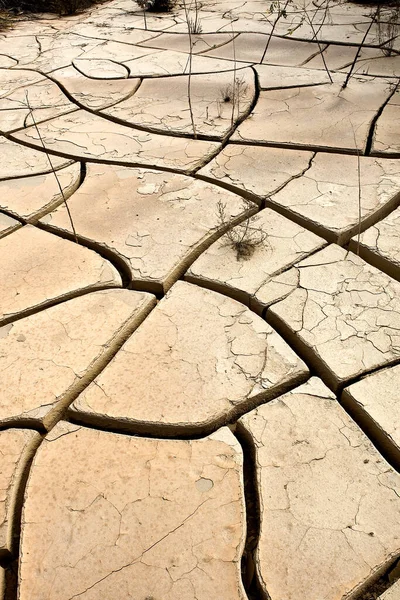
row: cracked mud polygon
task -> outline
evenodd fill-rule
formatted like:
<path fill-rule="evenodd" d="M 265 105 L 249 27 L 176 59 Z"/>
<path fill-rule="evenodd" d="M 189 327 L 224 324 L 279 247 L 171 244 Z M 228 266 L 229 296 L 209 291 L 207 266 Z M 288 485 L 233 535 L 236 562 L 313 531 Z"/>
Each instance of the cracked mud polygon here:
<path fill-rule="evenodd" d="M 390 6 L 376 20 L 372 6 L 337 0 L 269 5 L 265 0 L 178 2 L 170 12 L 143 11 L 133 0 L 106 0 L 68 17 L 55 14 L 17 15 L 0 37 L 0 600 L 400 600 L 400 253 L 400 24 L 391 39 L 383 39 Z"/>

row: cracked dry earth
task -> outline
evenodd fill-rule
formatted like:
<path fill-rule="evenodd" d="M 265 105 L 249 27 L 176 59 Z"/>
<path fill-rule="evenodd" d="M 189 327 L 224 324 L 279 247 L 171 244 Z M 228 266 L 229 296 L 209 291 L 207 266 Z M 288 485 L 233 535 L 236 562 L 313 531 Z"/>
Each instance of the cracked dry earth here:
<path fill-rule="evenodd" d="M 188 35 L 184 6 L 162 14 L 142 12 L 133 0 L 110 0 L 69 18 L 46 15 L 16 19 L 0 38 L 0 600 L 400 600 L 400 94 L 400 41 L 396 37 L 390 57 L 382 51 L 378 30 L 366 6 L 332 0 L 305 6 L 305 20 L 299 6 L 289 4 L 286 19 L 269 13 L 266 0 L 202 1 L 199 32 Z M 244 252 L 232 241 L 251 239 Z"/>

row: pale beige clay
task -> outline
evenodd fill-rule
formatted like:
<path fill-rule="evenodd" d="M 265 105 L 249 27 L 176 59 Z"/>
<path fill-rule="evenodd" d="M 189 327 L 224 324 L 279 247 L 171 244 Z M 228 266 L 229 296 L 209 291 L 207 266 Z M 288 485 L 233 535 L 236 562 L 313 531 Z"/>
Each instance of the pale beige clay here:
<path fill-rule="evenodd" d="M 361 52 L 354 68 L 358 74 L 363 75 L 377 76 L 396 77 L 399 71 L 400 62 L 400 58 L 398 55 L 384 56 L 382 50 L 375 48 L 364 48 Z M 348 72 L 351 67 L 355 55 L 354 50 L 358 51 L 353 46 L 352 50 L 354 54 L 343 70 Z"/>
<path fill-rule="evenodd" d="M 366 29 L 370 23 L 370 17 L 365 13 L 360 15 L 360 9 L 365 8 L 361 5 L 357 6 L 358 14 L 353 14 L 349 13 L 340 19 L 334 27 L 332 22 L 328 22 L 331 18 L 331 16 L 324 15 L 324 7 L 320 6 L 319 14 L 314 21 L 314 12 L 309 13 L 309 17 L 313 20 L 314 27 L 312 28 L 307 20 L 302 20 L 302 10 L 298 10 L 297 5 L 295 5 L 294 12 L 297 8 L 297 14 L 288 19 L 281 19 L 278 24 L 275 30 L 276 35 L 287 35 L 287 41 L 291 40 L 290 31 L 296 27 L 294 35 L 303 39 L 309 39 L 314 41 L 314 45 L 316 45 L 315 36 L 317 36 L 321 46 L 328 42 L 350 44 L 357 47 L 361 44 L 378 46 L 380 42 L 377 38 L 376 28 L 374 28 L 365 36 Z M 310 10 L 310 6 L 306 5 L 306 10 Z M 298 23 L 302 26 L 297 28 Z"/>
<path fill-rule="evenodd" d="M 270 209 L 264 209 L 248 221 L 232 229 L 238 240 L 244 235 L 247 227 L 246 236 L 255 243 L 242 253 L 235 249 L 227 236 L 223 236 L 207 249 L 192 265 L 185 275 L 187 281 L 206 286 L 240 300 L 260 315 L 265 305 L 262 301 L 263 290 L 268 284 L 272 277 L 288 269 L 296 262 L 326 245 L 324 240 Z"/>
<path fill-rule="evenodd" d="M 203 53 L 216 47 L 219 47 L 232 41 L 232 34 L 227 32 L 218 34 L 214 33 L 209 34 L 193 33 L 189 36 L 188 32 L 182 33 L 172 33 L 165 32 L 157 35 L 139 44 L 147 48 L 154 48 L 166 50 L 171 50 L 181 52 L 189 52 L 192 45 L 192 52 L 196 54 Z"/>
<path fill-rule="evenodd" d="M 111 40 L 146 47 L 145 41 L 156 39 L 162 34 L 162 30 L 167 28 L 173 24 L 170 17 L 166 14 L 161 15 L 147 14 L 146 19 L 152 30 L 141 29 L 144 23 L 143 14 L 138 11 L 133 14 L 133 10 L 129 16 L 129 26 L 127 20 L 127 10 L 132 10 L 132 5 L 126 3 L 123 9 L 120 3 L 118 9 L 120 13 L 116 18 L 121 21 L 119 25 L 115 25 L 116 4 L 114 2 L 112 13 L 105 18 L 109 21 L 105 21 L 102 14 L 93 14 L 92 18 L 80 20 L 69 30 L 92 38 L 99 37 L 103 40 Z"/>
<path fill-rule="evenodd" d="M 95 111 L 110 106 L 119 102 L 132 94 L 134 94 L 140 83 L 140 79 L 104 79 L 99 80 L 86 77 L 72 66 L 56 71 L 51 77 L 61 84 L 68 92 L 73 97 L 75 101 L 84 107 Z"/>
<path fill-rule="evenodd" d="M 357 147 L 362 153 L 366 145 L 371 121 L 390 93 L 387 82 L 362 78 L 353 78 L 350 85 L 341 92 L 341 78 L 339 82 L 324 86 L 302 87 L 272 91 L 262 91 L 256 106 L 249 118 L 239 126 L 232 139 L 238 141 L 270 142 L 301 146 L 345 149 L 354 152 Z M 355 141 L 353 134 L 354 127 Z"/>
<path fill-rule="evenodd" d="M 350 248 L 355 252 L 359 251 L 360 255 L 373 265 L 383 270 L 396 279 L 400 281 L 400 208 L 397 208 L 386 217 L 367 229 L 360 237 L 360 243 L 357 235 L 350 241 Z"/>
<path fill-rule="evenodd" d="M 39 56 L 38 42 L 34 35 L 21 35 L 13 37 L 11 41 L 4 35 L 0 41 L 0 54 L 9 55 L 16 61 L 19 67 L 25 63 L 35 60 Z M 25 78 L 26 76 L 26 71 L 25 70 L 20 74 Z M 32 78 L 35 74 L 40 79 L 40 73 L 33 73 Z M 12 52 L 10 47 L 12 43 Z"/>
<path fill-rule="evenodd" d="M 107 261 L 94 252 L 74 243 L 28 225 L 0 240 L 0 271 L 2 275 L 2 284 L 0 288 L 0 325 L 10 321 L 19 314 L 45 305 L 54 300 L 64 298 L 85 290 L 93 290 L 105 287 L 119 287 L 123 284 L 117 270 Z"/>
<path fill-rule="evenodd" d="M 0 165 L 0 180 L 12 178 L 51 172 L 51 168 L 47 156 L 43 151 L 35 150 L 9 140 L 0 136 L 0 154 L 1 158 Z M 53 166 L 56 168 L 70 164 L 72 160 L 58 157 L 52 157 Z"/>
<path fill-rule="evenodd" d="M 5 574 L 6 572 L 4 568 L 0 566 L 0 598 L 2 598 L 3 599 L 5 591 Z"/>
<path fill-rule="evenodd" d="M 34 58 L 29 55 L 22 64 L 28 69 L 35 69 L 43 73 L 51 74 L 54 70 L 70 65 L 73 61 L 89 52 L 90 50 L 102 45 L 102 40 L 96 39 L 90 39 L 86 37 L 77 35 L 69 35 L 69 32 L 59 33 L 55 37 L 53 29 L 50 35 L 41 35 L 39 39 L 42 45 L 41 52 L 39 51 L 38 40 L 36 39 L 36 43 L 38 52 L 38 56 Z M 21 36 L 20 40 L 24 40 Z"/>
<path fill-rule="evenodd" d="M 0 212 L 0 238 L 5 236 L 22 226 L 20 222 L 13 218 L 5 214 Z M 0 190 L 1 188 L 1 182 L 0 184 Z"/>
<path fill-rule="evenodd" d="M 45 599 L 50 600 L 69 600 L 76 597 L 91 600 L 120 597 L 126 600 L 209 600 L 217 597 L 223 600 L 246 600 L 240 574 L 240 562 L 245 540 L 245 512 L 243 492 L 241 447 L 228 429 L 222 429 L 207 438 L 195 441 L 172 441 L 138 438 L 82 428 L 61 422 L 46 438 L 36 456 L 28 483 L 23 516 L 19 600 Z"/>
<path fill-rule="evenodd" d="M 113 40 L 102 40 L 102 43 L 90 48 L 81 55 L 72 61 L 73 65 L 87 76 L 100 79 L 128 77 L 129 73 L 128 69 L 121 63 L 131 60 L 135 61 L 141 58 L 145 58 L 155 52 L 155 50 L 143 48 L 130 44 L 121 43 Z"/>
<path fill-rule="evenodd" d="M 107 120 L 97 115 L 89 113 L 83 110 L 79 110 L 73 113 L 40 124 L 40 131 L 43 142 L 49 150 L 61 153 L 75 159 L 99 159 L 109 162 L 122 162 L 127 164 L 153 166 L 172 168 L 185 172 L 199 166 L 214 152 L 218 149 L 218 144 L 213 142 L 160 135 L 130 128 Z M 35 127 L 31 126 L 12 135 L 15 141 L 27 142 L 38 148 L 42 147 Z"/>
<path fill-rule="evenodd" d="M 0 68 L 3 69 L 7 69 L 12 67 L 16 65 L 17 61 L 11 57 L 6 56 L 4 55 L 0 55 Z M 0 567 L 0 569 L 0 585 L 1 585 L 1 581 L 2 571 Z M 1 587 L 0 588 L 0 594 L 1 592 Z"/>
<path fill-rule="evenodd" d="M 216 293 L 184 282 L 178 282 L 125 344 L 116 356 L 106 368 L 72 405 L 71 414 L 89 422 L 112 423 L 119 427 L 142 431 L 172 433 L 208 432 L 236 415 L 264 400 L 275 396 L 307 377 L 308 371 L 304 364 L 277 334 L 264 321 L 238 302 Z"/>
<path fill-rule="evenodd" d="M 400 94 L 393 91 L 400 65 L 400 38 L 393 40 L 394 56 L 384 56 L 381 33 L 365 5 L 315 3 L 305 7 L 313 27 L 299 6 L 254 0 L 205 1 L 188 3 L 191 36 L 182 2 L 169 13 L 145 12 L 133 0 L 107 0 L 71 15 L 43 14 L 34 19 L 19 14 L 0 35 L 0 600 L 249 600 L 371 600 L 383 591 L 372 587 L 381 573 L 392 585 L 400 572 L 400 474 L 400 418 L 398 394 L 400 383 L 399 123 Z M 365 34 L 364 45 L 346 90 L 341 87 Z M 398 582 L 379 600 L 400 600 Z M 79 240 L 77 244 L 59 185 L 68 204 Z M 245 238 L 241 248 L 226 236 L 228 226 L 234 236 Z M 12 590 L 12 573 L 19 576 L 18 589 Z M 324 67 L 323 56 L 331 70 L 332 84 Z"/>
<path fill-rule="evenodd" d="M 207 6 L 203 6 L 201 12 L 201 21 L 202 33 L 212 34 L 216 32 L 228 32 L 232 41 L 231 16 L 236 19 L 236 14 L 234 17 L 233 4 L 229 5 L 229 12 L 224 15 L 213 10 L 211 4 Z M 261 23 L 257 18 L 257 15 L 252 15 L 250 22 L 248 19 L 235 20 L 234 27 L 239 33 L 242 30 L 246 31 L 257 32 L 265 34 L 269 29 L 268 25 L 265 20 Z M 186 20 L 183 14 L 178 23 L 171 30 L 176 33 L 183 34 L 187 34 L 188 30 Z"/>
<path fill-rule="evenodd" d="M 290 181 L 293 177 L 298 176 L 309 167 L 310 160 L 314 156 L 311 152 L 291 150 L 285 150 L 277 148 L 268 148 L 235 144 L 228 144 L 214 159 L 199 171 L 199 175 L 210 180 L 216 180 L 225 186 L 234 190 L 242 190 L 257 197 L 253 198 L 259 202 L 261 198 L 265 198 L 279 189 Z"/>
<path fill-rule="evenodd" d="M 352 64 L 358 50 L 358 46 L 337 45 L 331 44 L 324 49 L 323 55 L 320 53 L 316 54 L 311 60 L 306 63 L 311 72 L 325 74 L 326 78 L 329 80 L 325 65 L 328 67 L 329 71 L 343 70 L 347 72 L 349 67 L 346 69 L 345 67 Z M 383 55 L 379 50 L 367 48 L 372 52 L 372 56 Z M 361 74 L 358 69 L 354 73 Z M 332 72 L 330 76 L 334 76 Z"/>
<path fill-rule="evenodd" d="M 189 73 L 189 65 L 188 56 L 186 53 L 169 50 L 160 51 L 154 49 L 152 50 L 147 50 L 148 55 L 132 60 L 128 60 L 124 63 L 131 71 L 131 77 L 153 77 L 171 75 L 184 75 Z M 198 55 L 194 54 L 192 58 L 191 71 L 192 74 L 204 74 L 219 73 L 229 71 L 233 74 L 235 67 L 231 60 L 227 60 L 215 58 L 211 58 L 205 55 Z M 236 70 L 238 74 L 242 68 L 250 65 L 244 62 L 236 65 Z"/>
<path fill-rule="evenodd" d="M 223 73 L 204 75 L 193 75 L 191 79 L 191 91 L 190 96 L 194 126 L 192 122 L 187 91 L 188 87 L 188 76 L 144 80 L 138 91 L 127 99 L 103 111 L 104 113 L 124 122 L 158 131 L 165 131 L 177 134 L 181 133 L 211 135 L 220 139 L 230 131 L 239 118 L 244 117 L 249 110 L 255 93 L 254 75 L 251 69 L 244 69 L 237 73 Z"/>
<path fill-rule="evenodd" d="M 358 157 L 354 156 L 325 153 L 317 153 L 310 164 L 310 168 L 304 172 L 303 176 L 292 180 L 280 191 L 270 197 L 271 205 L 287 212 L 288 216 L 302 221 L 305 225 L 331 241 L 341 244 L 345 243 L 359 230 L 360 222 L 363 229 L 372 221 L 378 220 L 381 213 L 394 208 L 398 202 L 400 195 L 400 166 L 398 160 L 367 157 L 360 156 L 361 193 L 359 194 Z"/>
<path fill-rule="evenodd" d="M 384 594 L 380 596 L 378 600 L 399 600 L 400 596 L 400 580 L 398 580 L 394 585 L 387 589 L 387 590 Z"/>
<path fill-rule="evenodd" d="M 123 65 L 106 58 L 100 59 L 94 59 L 78 58 L 72 62 L 77 71 L 88 78 L 100 80 L 108 80 L 123 79 L 128 77 L 129 73 L 128 69 Z M 100 51 L 93 51 L 97 53 Z"/>
<path fill-rule="evenodd" d="M 289 39 L 273 37 L 269 40 L 269 35 L 254 33 L 242 33 L 229 43 L 205 53 L 206 56 L 212 56 L 220 58 L 229 59 L 233 61 L 245 61 L 253 63 L 260 63 L 267 44 L 269 45 L 264 59 L 264 63 L 268 63 L 291 66 L 301 65 L 317 52 L 319 51 L 317 44 Z"/>
<path fill-rule="evenodd" d="M 24 473 L 28 467 L 28 463 L 40 441 L 41 437 L 38 433 L 30 430 L 18 429 L 8 429 L 0 431 L 0 453 L 1 457 L 0 480 L 0 558 L 7 557 L 10 553 L 14 553 L 17 545 L 17 540 L 14 538 L 15 530 L 18 526 L 16 520 L 15 512 L 18 502 L 18 496 Z M 1 589 L 1 577 L 0 579 L 0 591 Z"/>
<path fill-rule="evenodd" d="M 155 303 L 154 297 L 148 294 L 125 290 L 104 290 L 73 299 L 0 328 L 0 425 L 11 423 L 49 428 L 54 424 L 62 411 L 102 368 L 125 340 L 146 316 Z"/>
<path fill-rule="evenodd" d="M 396 77 L 399 70 L 400 63 L 399 56 L 384 56 L 381 49 L 364 47 L 358 55 L 358 59 L 353 69 L 353 74 L 362 75 Z M 351 68 L 358 49 L 357 46 L 330 45 L 323 53 L 324 58 L 329 70 L 339 70 L 347 73 Z M 312 70 L 317 69 L 328 78 L 322 58 L 319 54 L 306 64 Z"/>
<path fill-rule="evenodd" d="M 257 208 L 247 208 L 238 196 L 211 184 L 181 175 L 148 170 L 102 165 L 88 165 L 85 182 L 68 202 L 75 226 L 80 235 L 104 246 L 120 255 L 127 263 L 136 287 L 159 292 L 168 289 L 190 263 L 219 232 L 223 224 L 218 220 L 217 205 L 220 201 L 227 205 L 227 220 L 234 225 L 235 220 L 253 212 Z M 65 206 L 61 206 L 57 211 L 46 216 L 43 221 L 51 226 L 70 231 L 71 227 Z"/>
<path fill-rule="evenodd" d="M 0 72 L 0 98 L 5 97 L 19 89 L 36 83 L 45 81 L 45 77 L 42 75 L 33 71 L 20 69 L 16 70 L 6 69 L 2 69 Z M 0 47 L 0 52 L 4 42 L 2 39 Z"/>
<path fill-rule="evenodd" d="M 380 272 L 352 253 L 348 253 L 338 246 L 332 245 L 299 263 L 290 271 L 272 279 L 270 290 L 265 288 L 265 301 L 270 303 L 283 298 L 268 309 L 266 319 L 273 325 L 284 330 L 294 347 L 301 347 L 320 375 L 334 390 L 350 379 L 374 368 L 387 365 L 397 360 L 400 355 L 400 283 Z"/>
<path fill-rule="evenodd" d="M 255 68 L 257 72 L 261 89 L 281 88 L 298 86 L 299 87 L 322 84 L 328 84 L 330 81 L 326 71 L 319 71 L 308 67 L 310 63 L 307 63 L 306 67 L 295 67 L 276 65 L 257 65 Z"/>
<path fill-rule="evenodd" d="M 399 154 L 400 150 L 400 135 L 399 131 L 400 125 L 400 93 L 398 89 L 385 107 L 377 122 L 374 134 L 373 146 L 372 147 L 373 152 L 387 154 L 390 156 L 391 153 Z"/>
<path fill-rule="evenodd" d="M 26 87 L 21 87 L 4 97 L 0 99 L 0 130 L 4 132 L 10 132 L 31 125 L 34 121 L 38 124 L 45 120 L 77 110 L 77 106 L 69 100 L 55 83 L 50 80 L 46 79 Z"/>
<path fill-rule="evenodd" d="M 54 173 L 41 174 L 30 177 L 9 179 L 9 180 L 0 181 L 0 208 L 6 209 L 10 213 L 29 221 L 34 222 L 48 211 L 53 209 L 73 194 L 79 185 L 81 174 L 81 169 L 79 163 L 75 163 L 57 171 L 57 180 Z M 61 196 L 59 184 L 64 192 Z"/>
<path fill-rule="evenodd" d="M 271 600 L 338 600 L 355 597 L 364 586 L 369 586 L 380 570 L 384 571 L 400 551 L 400 476 L 390 468 L 368 439 L 339 405 L 330 391 L 318 379 L 313 378 L 306 384 L 280 398 L 260 407 L 240 420 L 256 448 L 256 468 L 261 510 L 261 529 L 256 561 L 256 565 L 264 591 L 268 591 Z"/>
<path fill-rule="evenodd" d="M 399 400 L 400 378 L 400 364 L 373 374 L 355 383 L 344 390 L 341 401 L 347 410 L 359 423 L 363 423 L 364 428 L 372 439 L 377 440 L 386 453 L 396 465 L 400 468 L 400 404 Z"/>

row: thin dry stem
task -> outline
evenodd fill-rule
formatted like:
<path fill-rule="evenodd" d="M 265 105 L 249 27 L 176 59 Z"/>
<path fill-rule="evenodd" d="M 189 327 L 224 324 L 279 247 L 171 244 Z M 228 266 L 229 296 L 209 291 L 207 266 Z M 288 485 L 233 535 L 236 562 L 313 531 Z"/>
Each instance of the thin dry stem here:
<path fill-rule="evenodd" d="M 79 244 L 75 228 L 70 210 L 61 184 L 56 171 L 54 167 L 50 156 L 45 145 L 38 126 L 35 119 L 30 103 L 29 102 L 28 93 L 26 90 L 26 101 L 32 121 L 38 136 L 41 144 L 44 150 L 46 155 L 52 172 L 55 178 L 67 212 L 73 234 L 75 243 Z"/>
<path fill-rule="evenodd" d="M 360 247 L 361 229 L 362 214 L 361 205 L 361 173 L 360 154 L 360 150 L 359 150 L 356 138 L 356 133 L 353 124 L 351 123 L 352 130 L 353 134 L 353 137 L 357 155 L 358 184 L 358 222 L 357 245 L 357 255 L 359 256 Z"/>
<path fill-rule="evenodd" d="M 231 125 L 233 129 L 235 117 L 234 112 L 235 114 L 236 94 L 236 75 L 237 69 L 236 58 L 236 54 L 235 37 L 233 27 L 233 21 L 231 15 L 231 28 L 232 34 L 233 56 L 234 60 L 233 83 L 233 95 L 232 102 Z M 238 115 L 240 114 L 238 105 Z M 237 102 L 240 102 L 239 97 Z"/>
<path fill-rule="evenodd" d="M 278 3 L 278 13 L 276 18 L 274 22 L 265 47 L 260 63 L 262 65 L 265 57 L 275 29 L 280 19 L 284 16 L 286 16 L 286 10 L 287 6 L 291 3 L 292 0 L 286 0 L 285 4 L 283 8 L 284 9 L 280 9 L 279 0 L 278 0 L 277 5 Z"/>
<path fill-rule="evenodd" d="M 342 86 L 342 90 L 346 88 L 350 79 L 356 63 L 358 59 L 362 49 L 365 41 L 372 27 L 376 20 L 379 9 L 379 5 L 374 14 L 368 27 L 358 48 L 350 69 L 349 70 L 346 78 Z"/>
<path fill-rule="evenodd" d="M 243 77 L 236 77 L 233 82 L 233 83 L 226 86 L 221 90 L 221 100 L 219 103 L 217 100 L 218 112 L 218 116 L 221 117 L 222 113 L 222 105 L 225 103 L 232 103 L 231 120 L 231 128 L 235 127 L 234 126 L 234 118 L 236 114 L 239 119 L 240 113 L 240 104 L 241 100 L 246 98 L 248 86 L 245 82 Z"/>
<path fill-rule="evenodd" d="M 327 73 L 331 83 L 333 83 L 333 80 L 327 64 L 325 59 L 324 52 L 325 49 L 322 49 L 321 45 L 318 39 L 318 35 L 315 29 L 314 25 L 307 12 L 305 12 L 305 16 L 312 30 L 313 34 L 313 39 L 315 39 L 318 45 L 318 47 L 320 51 L 320 55 L 322 59 L 324 66 L 325 69 Z"/>
<path fill-rule="evenodd" d="M 191 98 L 191 87 L 192 65 L 193 47 L 192 34 L 189 14 L 186 2 L 186 0 L 183 0 L 183 2 L 188 31 L 190 49 L 189 47 L 189 64 L 188 85 L 187 89 L 188 101 L 190 115 L 193 132 L 194 138 L 197 139 L 197 133 L 195 123 L 193 110 Z"/>

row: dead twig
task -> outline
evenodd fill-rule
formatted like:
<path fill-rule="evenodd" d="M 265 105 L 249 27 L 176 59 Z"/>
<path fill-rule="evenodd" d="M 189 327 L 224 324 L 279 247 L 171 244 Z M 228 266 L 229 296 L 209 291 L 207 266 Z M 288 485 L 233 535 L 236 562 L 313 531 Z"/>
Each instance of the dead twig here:
<path fill-rule="evenodd" d="M 189 109 L 194 138 L 197 139 L 197 133 L 195 123 L 193 110 L 191 96 L 191 88 L 192 66 L 193 49 L 192 30 L 191 24 L 188 7 L 185 0 L 183 0 L 186 21 L 188 30 L 189 42 L 189 62 L 188 60 L 189 68 L 188 81 L 187 92 Z M 196 7 L 197 9 L 197 2 Z"/>
<path fill-rule="evenodd" d="M 279 0 L 275 1 L 277 2 L 272 2 L 270 9 L 272 13 L 275 7 L 279 8 L 278 9 L 278 13 L 276 18 L 272 26 L 263 54 L 261 59 L 260 64 L 263 64 L 264 59 L 268 50 L 273 34 L 277 25 L 279 21 L 282 17 L 286 18 L 287 14 L 286 10 L 288 6 L 292 0 L 286 0 L 283 8 L 281 9 Z"/>
<path fill-rule="evenodd" d="M 28 93 L 26 90 L 26 100 L 27 106 L 29 110 L 29 115 L 31 116 L 33 124 L 37 133 L 38 137 L 47 157 L 51 170 L 55 178 L 68 215 L 75 242 L 79 244 L 75 228 L 70 210 L 63 189 L 56 171 L 53 164 L 49 153 L 46 147 L 38 126 L 35 119 L 32 108 L 29 101 Z"/>
<path fill-rule="evenodd" d="M 319 39 L 318 41 L 318 34 L 311 19 L 306 10 L 305 13 L 305 18 L 312 30 L 313 34 L 313 39 L 315 39 L 317 43 L 320 53 L 321 58 L 323 62 L 326 73 L 327 73 L 331 83 L 333 83 L 333 80 L 327 64 L 325 58 L 324 53 L 325 49 L 326 48 L 322 49 Z"/>
<path fill-rule="evenodd" d="M 358 59 L 362 49 L 365 41 L 372 27 L 376 20 L 379 9 L 379 5 L 374 14 L 368 27 L 358 48 L 355 56 L 351 65 L 351 67 L 341 88 L 341 90 L 346 88 L 350 79 L 356 63 Z"/>
<path fill-rule="evenodd" d="M 357 142 L 356 137 L 356 133 L 352 122 L 351 124 L 353 135 L 353 137 L 357 155 L 357 160 L 358 182 L 358 222 L 357 245 L 357 255 L 359 256 L 360 245 L 361 231 L 362 211 L 361 202 L 361 170 L 360 151 Z"/>

